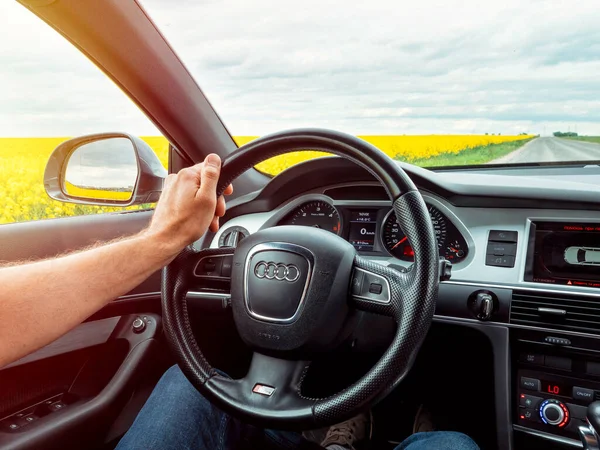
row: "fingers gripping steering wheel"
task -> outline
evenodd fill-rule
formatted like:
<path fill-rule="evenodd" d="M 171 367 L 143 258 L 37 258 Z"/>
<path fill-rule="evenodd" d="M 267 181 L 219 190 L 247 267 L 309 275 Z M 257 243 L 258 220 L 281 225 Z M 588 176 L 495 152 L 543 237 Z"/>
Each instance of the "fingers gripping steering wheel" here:
<path fill-rule="evenodd" d="M 242 147 L 225 159 L 217 191 L 219 195 L 241 173 L 270 157 L 304 149 L 322 150 L 349 159 L 370 171 L 387 190 L 399 223 L 415 252 L 413 269 L 404 274 L 358 256 L 351 244 L 330 232 L 310 227 L 282 226 L 261 230 L 242 240 L 234 252 L 231 279 L 231 301 L 235 323 L 241 337 L 254 351 L 249 371 L 243 379 L 234 380 L 218 374 L 204 357 L 195 340 L 187 314 L 186 293 L 194 279 L 193 270 L 200 257 L 222 253 L 224 249 L 208 249 L 197 253 L 188 247 L 163 270 L 161 287 L 164 329 L 182 370 L 198 391 L 220 408 L 245 421 L 259 426 L 283 429 L 309 429 L 340 422 L 373 405 L 391 391 L 408 373 L 431 323 L 438 291 L 438 253 L 435 235 L 425 203 L 411 180 L 397 164 L 377 148 L 353 136 L 328 130 L 302 129 L 273 134 L 256 140 Z M 352 308 L 392 317 L 397 324 L 397 331 L 389 348 L 365 376 L 346 389 L 327 398 L 306 398 L 300 388 L 311 358 L 315 353 L 331 350 L 348 314 Z M 364 278 L 382 285 L 382 295 L 356 295 L 351 282 Z"/>

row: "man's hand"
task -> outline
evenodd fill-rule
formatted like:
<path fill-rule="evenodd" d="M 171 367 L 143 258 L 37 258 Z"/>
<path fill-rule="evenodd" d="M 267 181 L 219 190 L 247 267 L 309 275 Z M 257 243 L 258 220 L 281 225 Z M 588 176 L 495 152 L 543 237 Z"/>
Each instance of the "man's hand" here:
<path fill-rule="evenodd" d="M 220 175 L 221 161 L 218 155 L 211 154 L 206 157 L 204 162 L 188 168 L 183 169 L 177 174 L 170 174 L 165 181 L 164 188 L 147 232 L 172 252 L 174 256 L 186 246 L 198 239 L 209 229 L 215 233 L 219 227 L 219 218 L 225 214 L 226 207 L 223 196 L 217 199 L 216 194 L 217 183 Z M 225 190 L 224 195 L 230 195 L 234 190 L 231 185 Z"/>

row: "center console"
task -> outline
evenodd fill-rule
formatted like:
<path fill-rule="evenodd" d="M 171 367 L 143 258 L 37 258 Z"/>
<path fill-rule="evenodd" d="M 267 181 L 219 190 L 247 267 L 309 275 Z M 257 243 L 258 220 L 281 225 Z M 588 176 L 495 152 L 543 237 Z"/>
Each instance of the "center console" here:
<path fill-rule="evenodd" d="M 512 363 L 513 421 L 517 429 L 543 436 L 575 446 L 580 446 L 579 427 L 586 424 L 587 406 L 600 398 L 600 292 L 596 295 L 588 291 L 579 295 L 570 292 L 563 294 L 556 290 L 545 290 L 543 285 L 562 285 L 595 288 L 600 287 L 600 223 L 536 221 L 531 223 L 524 277 L 524 281 L 541 284 L 539 290 L 513 291 L 509 323 L 516 325 L 510 330 Z"/>
<path fill-rule="evenodd" d="M 511 332 L 513 361 L 514 423 L 522 427 L 574 440 L 579 442 L 578 427 L 585 424 L 587 407 L 591 402 L 600 399 L 600 340 L 558 333 L 548 333 L 530 330 L 514 330 Z"/>

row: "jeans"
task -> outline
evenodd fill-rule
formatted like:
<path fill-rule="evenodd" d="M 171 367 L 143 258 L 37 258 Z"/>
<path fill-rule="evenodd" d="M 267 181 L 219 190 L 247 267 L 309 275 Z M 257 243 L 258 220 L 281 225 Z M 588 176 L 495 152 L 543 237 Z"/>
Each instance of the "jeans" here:
<path fill-rule="evenodd" d="M 244 424 L 216 408 L 193 387 L 177 366 L 173 366 L 162 377 L 130 429 L 117 446 L 117 450 L 246 450 L 254 449 L 269 450 L 299 450 L 322 449 L 322 447 L 306 440 L 298 433 L 267 430 Z M 478 446 L 466 435 L 455 432 L 427 432 L 414 434 L 400 444 L 395 450 L 478 450 Z"/>

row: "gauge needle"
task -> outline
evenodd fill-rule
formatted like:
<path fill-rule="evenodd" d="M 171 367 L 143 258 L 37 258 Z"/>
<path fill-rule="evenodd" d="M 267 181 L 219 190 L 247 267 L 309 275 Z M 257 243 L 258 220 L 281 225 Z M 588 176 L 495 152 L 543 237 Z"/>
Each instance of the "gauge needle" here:
<path fill-rule="evenodd" d="M 393 250 L 399 246 L 401 244 L 407 240 L 407 237 L 406 236 L 397 243 L 393 246 L 391 250 Z"/>

